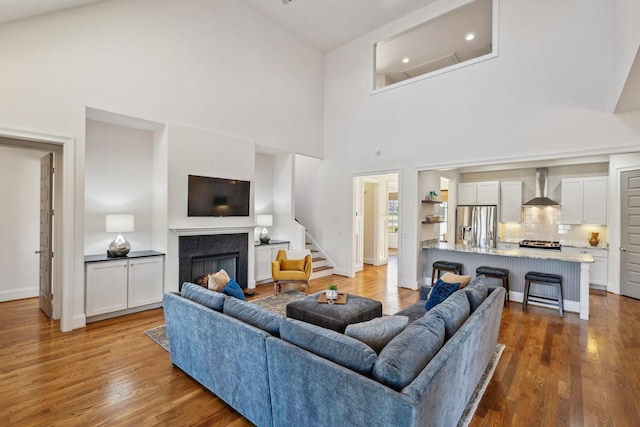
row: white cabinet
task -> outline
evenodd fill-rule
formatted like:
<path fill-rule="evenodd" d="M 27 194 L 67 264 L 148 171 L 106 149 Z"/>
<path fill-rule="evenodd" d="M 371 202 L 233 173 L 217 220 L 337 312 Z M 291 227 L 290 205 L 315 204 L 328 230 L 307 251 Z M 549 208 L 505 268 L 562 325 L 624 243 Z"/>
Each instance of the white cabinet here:
<path fill-rule="evenodd" d="M 162 301 L 163 287 L 163 257 L 144 257 L 146 258 L 133 259 L 129 261 L 128 276 L 128 308 L 137 307 L 155 303 Z"/>
<path fill-rule="evenodd" d="M 588 178 L 567 178 L 562 180 L 561 222 L 564 224 L 592 224 L 607 225 L 607 177 L 590 177 Z"/>
<path fill-rule="evenodd" d="M 162 297 L 164 286 L 164 254 L 155 254 L 150 256 L 119 258 L 86 262 L 85 266 L 86 302 L 86 315 L 89 321 L 100 319 L 133 312 L 138 308 L 155 304 L 159 306 L 162 301 Z M 100 318 L 89 319 L 95 316 L 100 316 Z"/>
<path fill-rule="evenodd" d="M 277 254 L 280 249 L 289 250 L 289 242 L 283 241 L 277 241 L 266 244 L 255 245 L 255 280 L 256 282 L 272 280 L 271 271 L 271 262 L 276 259 Z"/>
<path fill-rule="evenodd" d="M 86 265 L 86 316 L 89 317 L 126 309 L 128 296 L 128 260 L 120 260 L 118 261 L 110 261 L 91 263 Z"/>
<path fill-rule="evenodd" d="M 606 249 L 588 248 L 562 247 L 562 253 L 582 253 L 591 254 L 594 259 L 594 263 L 590 265 L 590 284 L 595 285 L 608 286 L 608 252 Z"/>
<path fill-rule="evenodd" d="M 458 205 L 499 205 L 499 181 L 486 181 L 488 182 L 459 183 L 457 187 L 457 201 Z"/>
<path fill-rule="evenodd" d="M 521 222 L 522 202 L 522 181 L 505 181 L 500 183 L 500 222 L 510 222 L 517 223 Z"/>

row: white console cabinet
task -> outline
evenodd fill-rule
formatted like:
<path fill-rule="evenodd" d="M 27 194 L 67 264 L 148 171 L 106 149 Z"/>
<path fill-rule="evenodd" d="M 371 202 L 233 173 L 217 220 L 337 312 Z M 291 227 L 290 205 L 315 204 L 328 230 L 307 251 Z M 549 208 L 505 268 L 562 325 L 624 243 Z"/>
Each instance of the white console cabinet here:
<path fill-rule="evenodd" d="M 85 282 L 86 310 L 87 322 L 94 321 L 161 306 L 164 284 L 164 254 L 152 251 L 131 252 L 127 258 L 108 258 L 104 256 L 85 256 Z"/>
<path fill-rule="evenodd" d="M 270 243 L 255 245 L 255 282 L 262 282 L 272 280 L 271 271 L 271 262 L 276 259 L 277 254 L 280 249 L 289 250 L 289 241 L 270 241 Z"/>

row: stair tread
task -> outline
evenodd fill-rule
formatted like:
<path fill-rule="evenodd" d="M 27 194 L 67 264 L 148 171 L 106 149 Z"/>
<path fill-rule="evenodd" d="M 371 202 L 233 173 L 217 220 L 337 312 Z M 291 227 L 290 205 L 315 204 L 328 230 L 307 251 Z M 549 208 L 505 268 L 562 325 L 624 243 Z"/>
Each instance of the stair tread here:
<path fill-rule="evenodd" d="M 330 269 L 334 268 L 330 266 L 321 266 L 319 267 L 314 267 L 313 270 L 314 272 L 321 271 L 329 269 Z"/>
<path fill-rule="evenodd" d="M 319 257 L 312 257 L 312 261 L 314 262 L 321 261 L 325 261 L 326 259 L 327 258 Z"/>

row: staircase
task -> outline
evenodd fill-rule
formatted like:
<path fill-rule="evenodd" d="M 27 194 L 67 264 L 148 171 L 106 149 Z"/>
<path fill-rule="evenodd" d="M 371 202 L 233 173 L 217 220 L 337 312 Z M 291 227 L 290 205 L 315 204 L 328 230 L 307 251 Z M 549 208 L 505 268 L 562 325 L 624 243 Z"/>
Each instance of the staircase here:
<path fill-rule="evenodd" d="M 319 247 L 311 237 L 306 232 L 306 249 L 310 250 L 312 258 L 313 272 L 312 270 L 311 280 L 318 278 L 327 276 L 332 275 L 334 271 L 334 267 L 331 262 L 325 255 Z"/>

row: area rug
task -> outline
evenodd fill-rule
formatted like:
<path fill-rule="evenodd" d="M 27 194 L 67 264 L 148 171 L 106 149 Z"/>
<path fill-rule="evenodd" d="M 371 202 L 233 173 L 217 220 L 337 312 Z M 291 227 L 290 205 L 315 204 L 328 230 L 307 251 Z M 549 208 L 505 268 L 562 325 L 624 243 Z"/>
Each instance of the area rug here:
<path fill-rule="evenodd" d="M 270 311 L 274 312 L 283 316 L 286 316 L 286 305 L 291 302 L 306 296 L 305 292 L 295 291 L 291 291 L 287 292 L 284 292 L 277 295 L 273 295 L 249 301 Z"/>
<path fill-rule="evenodd" d="M 458 427 L 467 427 L 471 421 L 479 403 L 489 383 L 498 364 L 502 354 L 506 346 L 500 343 L 497 343 L 494 353 L 485 371 L 471 397 L 464 411 L 458 424 Z"/>
<path fill-rule="evenodd" d="M 169 353 L 169 345 L 166 330 L 166 325 L 163 325 L 156 327 L 143 331 L 148 337 L 165 350 Z"/>

